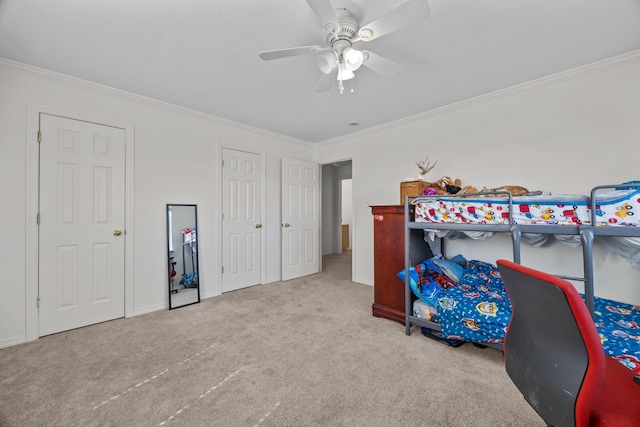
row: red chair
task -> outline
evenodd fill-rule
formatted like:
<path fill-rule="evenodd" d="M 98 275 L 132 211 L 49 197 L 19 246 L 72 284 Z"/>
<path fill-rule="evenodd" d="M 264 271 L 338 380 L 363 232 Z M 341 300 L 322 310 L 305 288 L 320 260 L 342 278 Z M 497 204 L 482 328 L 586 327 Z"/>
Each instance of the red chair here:
<path fill-rule="evenodd" d="M 592 318 L 585 304 L 572 284 L 556 276 L 525 267 L 506 260 L 498 260 L 497 264 L 513 308 L 513 313 L 504 344 L 505 364 L 508 375 L 527 401 L 549 426 L 640 426 L 640 386 L 632 371 L 605 355 Z"/>

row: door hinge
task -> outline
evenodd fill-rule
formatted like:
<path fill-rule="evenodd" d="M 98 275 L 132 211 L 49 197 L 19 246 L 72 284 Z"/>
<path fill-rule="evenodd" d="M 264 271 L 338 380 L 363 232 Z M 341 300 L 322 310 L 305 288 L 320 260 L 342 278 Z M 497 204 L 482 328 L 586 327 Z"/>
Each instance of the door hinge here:
<path fill-rule="evenodd" d="M 38 131 L 37 134 L 37 142 L 40 143 L 41 141 L 41 131 Z"/>
<path fill-rule="evenodd" d="M 223 275 L 224 273 L 224 267 L 223 266 L 221 267 L 222 273 Z"/>
<path fill-rule="evenodd" d="M 40 296 L 37 296 L 37 301 L 36 303 L 38 309 L 40 306 Z"/>
<path fill-rule="evenodd" d="M 222 160 L 221 165 L 223 168 L 224 166 L 224 160 Z"/>
<path fill-rule="evenodd" d="M 37 225 L 41 224 L 40 223 L 40 213 L 37 213 L 37 219 L 36 217 L 37 221 Z"/>

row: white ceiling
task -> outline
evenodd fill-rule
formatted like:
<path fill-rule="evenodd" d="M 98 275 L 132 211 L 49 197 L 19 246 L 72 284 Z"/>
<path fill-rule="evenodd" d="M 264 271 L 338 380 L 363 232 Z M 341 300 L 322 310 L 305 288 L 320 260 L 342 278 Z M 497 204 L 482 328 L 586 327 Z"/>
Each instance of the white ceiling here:
<path fill-rule="evenodd" d="M 322 45 L 321 26 L 305 0 L 0 0 L 0 56 L 231 120 L 309 142 L 322 141 L 424 112 L 429 110 L 618 55 L 640 49 L 640 0 L 429 0 L 431 12 L 429 19 L 366 43 L 356 44 L 406 67 L 396 79 L 385 78 L 364 67 L 356 71 L 354 93 L 338 94 L 337 81 L 329 92 L 314 92 L 321 74 L 312 54 L 269 61 L 260 60 L 259 51 L 318 44 Z M 406 0 L 331 0 L 333 7 L 346 7 L 363 25 L 401 4 Z"/>

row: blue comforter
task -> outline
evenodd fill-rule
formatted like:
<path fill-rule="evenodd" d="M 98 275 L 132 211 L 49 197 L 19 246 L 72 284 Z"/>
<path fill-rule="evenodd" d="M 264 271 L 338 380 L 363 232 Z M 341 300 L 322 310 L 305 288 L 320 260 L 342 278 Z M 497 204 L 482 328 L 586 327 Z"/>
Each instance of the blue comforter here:
<path fill-rule="evenodd" d="M 448 338 L 484 343 L 498 343 L 503 341 L 512 313 L 510 301 L 502 283 L 500 275 L 496 267 L 490 264 L 481 261 L 471 260 L 467 264 L 457 286 L 444 290 L 436 302 L 436 306 L 440 320 L 442 335 Z"/>
<path fill-rule="evenodd" d="M 511 303 L 505 290 L 498 270 L 494 265 L 478 260 L 467 260 L 459 255 L 447 261 L 441 257 L 435 257 L 424 261 L 411 268 L 409 282 L 414 294 L 429 305 L 438 314 L 430 320 L 440 323 L 442 336 L 448 339 L 484 343 L 502 343 L 512 315 Z M 600 337 L 605 353 L 640 375 L 640 307 L 602 298 L 596 297 L 594 302 L 595 325 Z M 404 280 L 404 270 L 397 274 Z"/>

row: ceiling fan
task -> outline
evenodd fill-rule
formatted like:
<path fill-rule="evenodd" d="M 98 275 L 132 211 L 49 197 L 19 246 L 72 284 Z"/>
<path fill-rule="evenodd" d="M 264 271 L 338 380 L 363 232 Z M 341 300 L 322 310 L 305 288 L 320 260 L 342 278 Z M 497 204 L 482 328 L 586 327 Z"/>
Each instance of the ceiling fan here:
<path fill-rule="evenodd" d="M 306 0 L 309 6 L 323 26 L 323 38 L 325 47 L 317 45 L 296 47 L 259 52 L 259 56 L 264 60 L 270 60 L 306 54 L 316 54 L 316 62 L 323 74 L 316 88 L 316 92 L 323 92 L 329 90 L 333 81 L 337 80 L 340 93 L 344 91 L 343 81 L 352 79 L 356 70 L 363 65 L 376 72 L 386 77 L 392 78 L 398 75 L 402 70 L 402 66 L 381 56 L 367 50 L 358 50 L 353 47 L 356 43 L 370 41 L 428 18 L 430 11 L 427 0 L 410 0 L 363 26 L 354 19 L 350 11 L 345 8 L 334 9 L 329 0 Z"/>

